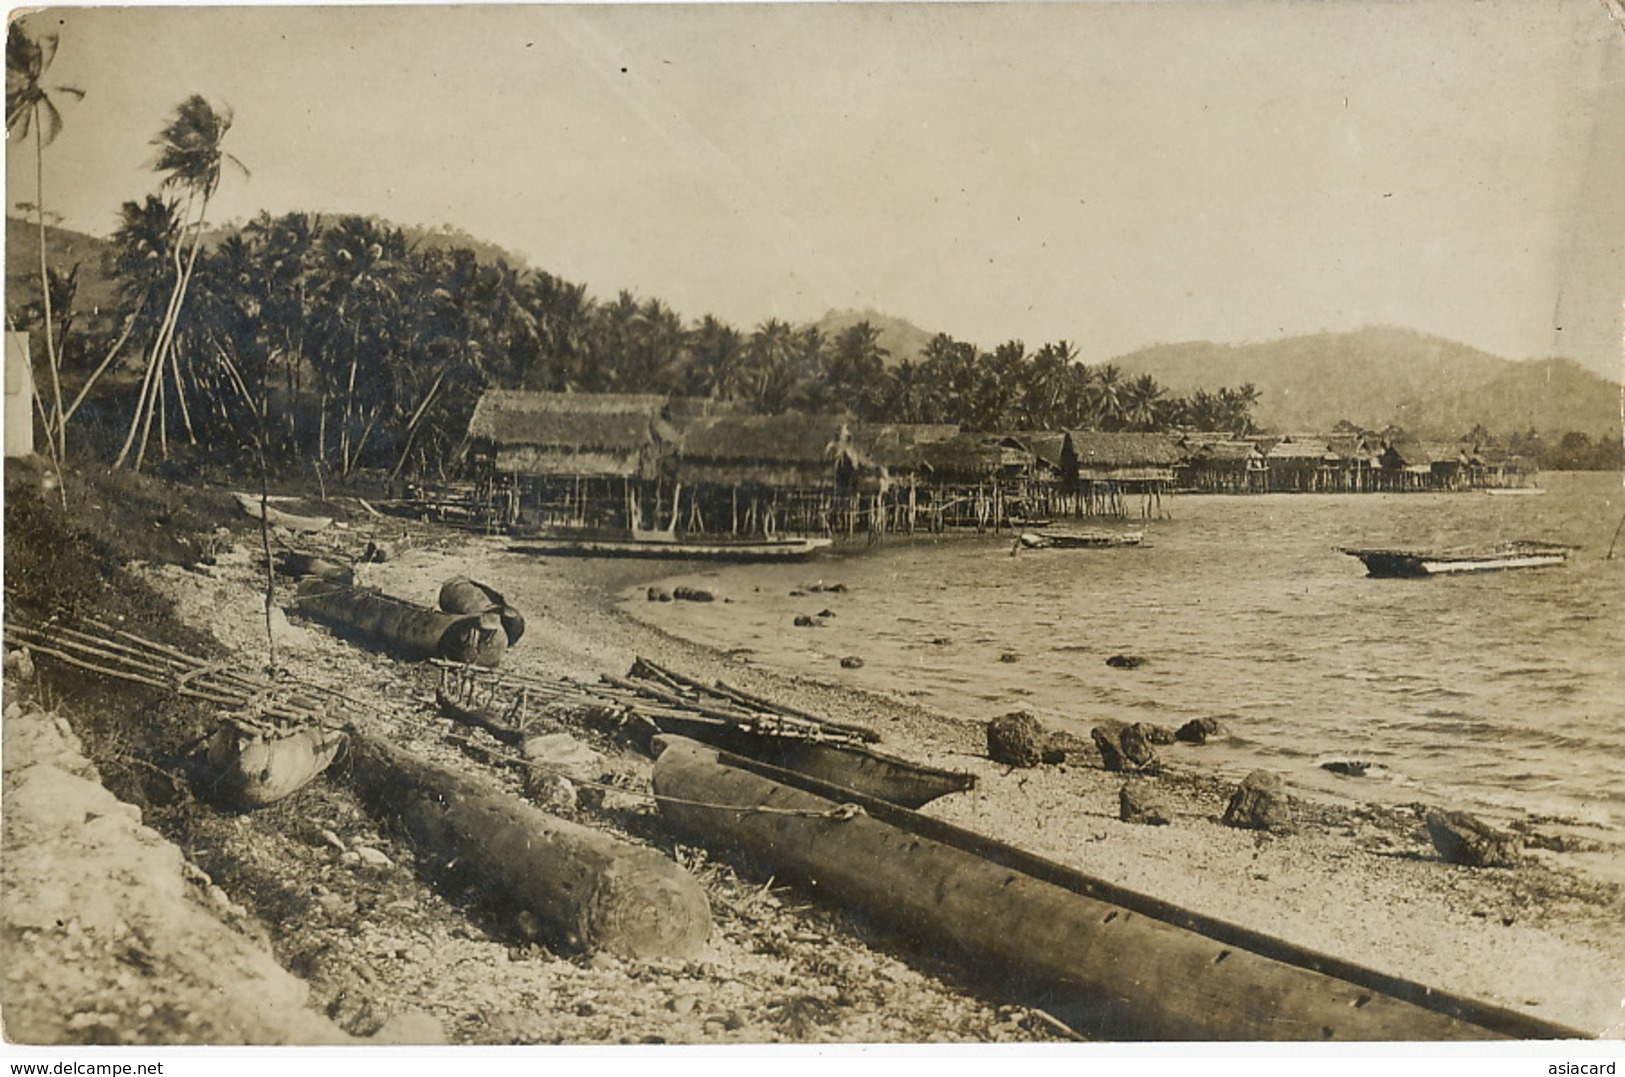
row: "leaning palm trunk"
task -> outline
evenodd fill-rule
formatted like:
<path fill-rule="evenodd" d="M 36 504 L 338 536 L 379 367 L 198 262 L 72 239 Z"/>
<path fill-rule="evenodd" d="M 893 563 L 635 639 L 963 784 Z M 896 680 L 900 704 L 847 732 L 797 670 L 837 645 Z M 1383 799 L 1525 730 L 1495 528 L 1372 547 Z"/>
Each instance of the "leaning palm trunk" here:
<path fill-rule="evenodd" d="M 89 376 L 63 414 L 61 421 L 63 428 L 76 412 L 100 377 L 116 359 L 132 334 L 140 311 L 135 311 L 128 316 L 122 331 L 94 372 Z"/>
<path fill-rule="evenodd" d="M 151 407 L 156 395 L 155 377 L 161 373 L 160 361 L 163 345 L 171 329 L 172 322 L 178 310 L 184 276 L 179 251 L 177 247 L 173 258 L 175 277 L 163 317 L 160 322 L 145 364 L 142 384 L 129 431 L 113 466 L 121 468 L 135 444 L 139 429 L 143 446 L 150 430 Z"/>
<path fill-rule="evenodd" d="M 175 348 L 176 335 L 180 316 L 193 275 L 203 236 L 202 226 L 205 219 L 209 200 L 206 195 L 202 200 L 194 226 L 196 230 L 186 266 L 180 278 L 169 320 L 168 331 L 156 360 L 159 367 L 159 402 L 163 400 L 163 365 L 166 356 L 174 369 L 177 399 L 190 430 L 190 420 L 186 407 Z M 160 402 L 160 428 L 163 454 L 167 459 L 167 417 Z M 135 463 L 135 470 L 141 470 L 148 439 L 144 432 Z"/>
<path fill-rule="evenodd" d="M 43 126 L 36 120 L 34 127 L 36 146 L 36 209 L 39 231 L 40 259 L 40 280 L 47 359 L 53 396 L 54 411 L 44 421 L 45 433 L 53 447 L 53 454 L 59 462 L 66 454 L 66 446 L 59 369 L 60 363 L 56 348 L 47 261 L 46 232 L 43 193 Z"/>
<path fill-rule="evenodd" d="M 390 476 L 392 482 L 398 479 L 407 461 L 420 424 L 430 404 L 440 389 L 449 367 L 443 367 L 415 411 L 408 424 L 406 440 L 397 463 Z"/>

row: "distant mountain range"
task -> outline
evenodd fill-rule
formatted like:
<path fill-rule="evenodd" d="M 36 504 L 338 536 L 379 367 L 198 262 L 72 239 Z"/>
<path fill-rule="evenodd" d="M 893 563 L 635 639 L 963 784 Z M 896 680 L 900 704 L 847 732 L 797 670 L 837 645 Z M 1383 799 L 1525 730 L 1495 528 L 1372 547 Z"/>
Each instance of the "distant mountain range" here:
<path fill-rule="evenodd" d="M 1370 326 L 1354 332 L 1317 334 L 1240 346 L 1202 342 L 1151 346 L 1111 360 L 1128 375 L 1150 373 L 1175 393 L 1252 383 L 1261 391 L 1255 414 L 1260 425 L 1282 432 L 1326 430 L 1343 418 L 1372 430 L 1395 424 L 1413 433 L 1455 437 L 1480 423 L 1497 435 L 1534 428 L 1543 432 L 1578 430 L 1593 436 L 1620 430 L 1621 387 L 1565 359 L 1511 361 L 1459 343 L 1405 329 Z"/>
<path fill-rule="evenodd" d="M 1497 436 L 1533 428 L 1545 434 L 1577 430 L 1592 436 L 1617 436 L 1621 426 L 1621 387 L 1565 358 L 1514 362 L 1453 341 L 1402 328 L 1370 327 L 1353 332 L 1313 334 L 1257 344 L 1225 345 L 1205 341 L 1155 345 L 1110 359 L 1127 377 L 1149 374 L 1176 396 L 1251 383 L 1261 391 L 1255 417 L 1260 426 L 1283 433 L 1326 431 L 1343 419 L 1378 431 L 1392 424 L 1418 435 L 1456 437 L 1480 423 Z M 867 311 L 831 311 L 814 324 L 829 335 L 864 319 L 877 327 L 892 364 L 917 357 L 934 335 L 906 321 Z"/>

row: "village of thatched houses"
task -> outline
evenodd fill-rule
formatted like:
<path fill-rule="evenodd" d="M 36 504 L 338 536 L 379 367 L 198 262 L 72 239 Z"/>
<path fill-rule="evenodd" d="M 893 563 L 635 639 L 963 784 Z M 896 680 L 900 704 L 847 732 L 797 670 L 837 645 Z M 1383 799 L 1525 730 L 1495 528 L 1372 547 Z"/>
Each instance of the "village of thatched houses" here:
<path fill-rule="evenodd" d="M 1175 491 L 1215 494 L 1389 492 L 1458 490 L 1513 483 L 1522 478 L 1515 461 L 1489 460 L 1473 446 L 1383 440 L 1352 434 L 1241 438 L 1222 433 L 1180 432 L 1021 431 L 999 434 L 965 432 L 948 424 L 867 424 L 839 415 L 756 415 L 703 399 L 632 394 L 547 393 L 491 390 L 477 403 L 468 429 L 470 457 L 493 523 L 522 532 L 598 531 L 753 536 L 788 534 L 852 535 L 957 528 L 996 530 L 1041 519 L 1157 517 Z"/>

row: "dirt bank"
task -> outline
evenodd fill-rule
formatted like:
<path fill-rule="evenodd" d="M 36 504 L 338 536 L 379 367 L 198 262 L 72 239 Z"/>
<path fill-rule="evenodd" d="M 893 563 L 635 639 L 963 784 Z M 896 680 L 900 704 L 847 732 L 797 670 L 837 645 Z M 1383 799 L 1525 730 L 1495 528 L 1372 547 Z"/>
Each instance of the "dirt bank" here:
<path fill-rule="evenodd" d="M 4 896 L 0 964 L 4 969 L 4 1024 L 7 1039 L 28 1044 L 138 1043 L 241 1044 L 343 1043 L 351 1038 L 307 1007 L 307 986 L 276 963 L 262 927 L 169 842 L 141 823 L 140 812 L 107 792 L 66 721 L 35 707 L 12 703 L 4 714 Z"/>

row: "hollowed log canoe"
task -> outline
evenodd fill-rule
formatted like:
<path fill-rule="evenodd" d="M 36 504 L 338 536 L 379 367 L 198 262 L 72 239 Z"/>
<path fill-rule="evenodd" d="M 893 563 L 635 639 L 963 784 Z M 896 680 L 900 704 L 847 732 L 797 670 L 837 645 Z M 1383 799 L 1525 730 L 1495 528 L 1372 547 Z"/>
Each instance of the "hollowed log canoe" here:
<path fill-rule="evenodd" d="M 238 721 L 227 721 L 209 738 L 203 760 L 204 785 L 214 800 L 229 807 L 248 809 L 269 805 L 300 790 L 330 765 L 347 740 L 341 731 L 313 725 L 291 730 L 279 730 Z"/>
<path fill-rule="evenodd" d="M 414 660 L 437 658 L 489 667 L 497 667 L 506 651 L 508 640 L 497 611 L 473 614 L 453 614 L 427 609 L 371 589 L 353 587 L 318 578 L 303 580 L 297 588 L 296 611 L 324 622 L 347 634 Z"/>
<path fill-rule="evenodd" d="M 853 914 L 888 929 L 906 944 L 942 956 L 958 956 L 973 975 L 1022 1004 L 1041 1008 L 1086 1036 L 1108 1040 L 1352 1040 L 1405 1041 L 1584 1038 L 1585 1033 L 1369 969 L 1129 891 L 950 824 L 682 738 L 660 738 L 653 780 L 663 820 L 683 839 L 726 850 L 756 869 L 799 883 Z M 838 811 L 843 803 L 864 809 Z"/>
<path fill-rule="evenodd" d="M 919 764 L 861 746 L 750 730 L 736 724 L 702 716 L 688 718 L 662 713 L 650 718 L 662 734 L 685 737 L 792 772 L 909 808 L 918 808 L 939 797 L 973 788 L 977 779 L 972 774 Z"/>

